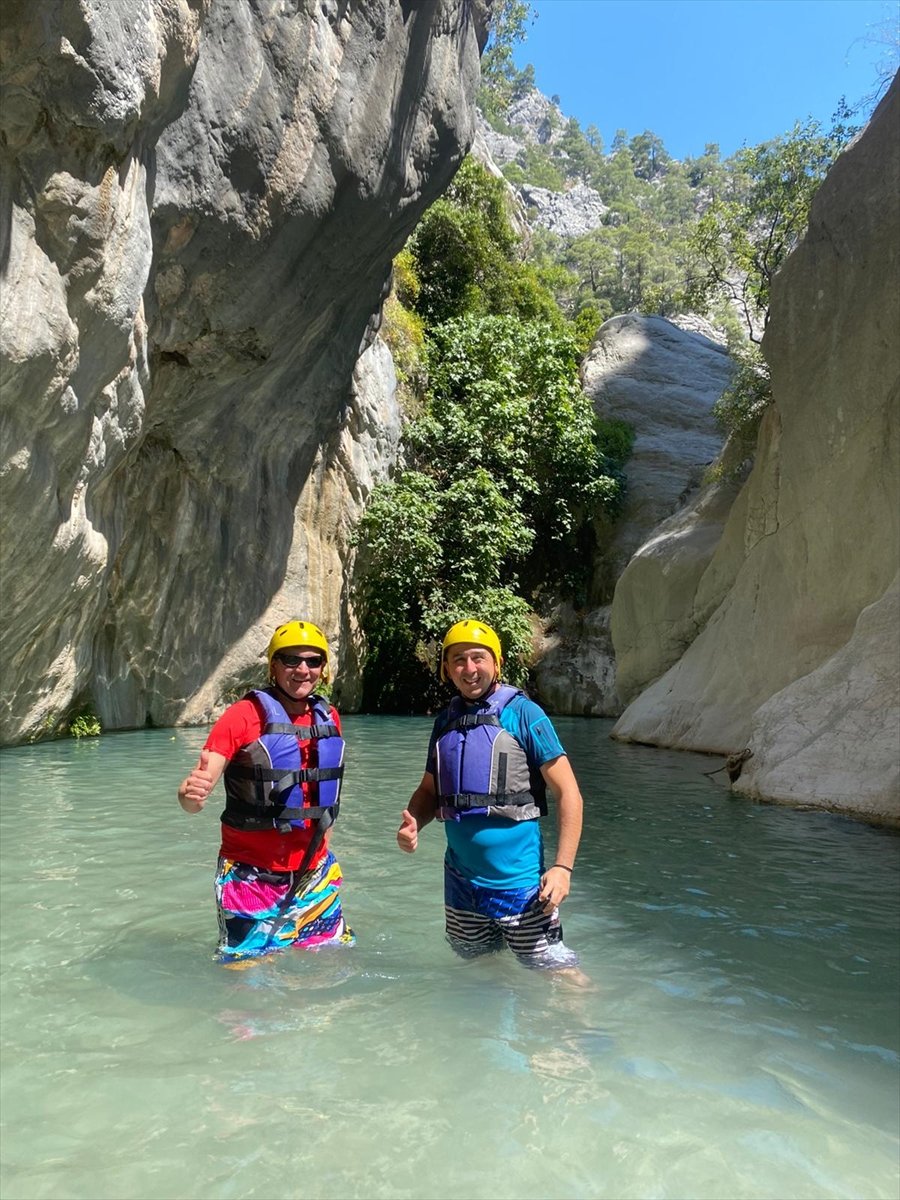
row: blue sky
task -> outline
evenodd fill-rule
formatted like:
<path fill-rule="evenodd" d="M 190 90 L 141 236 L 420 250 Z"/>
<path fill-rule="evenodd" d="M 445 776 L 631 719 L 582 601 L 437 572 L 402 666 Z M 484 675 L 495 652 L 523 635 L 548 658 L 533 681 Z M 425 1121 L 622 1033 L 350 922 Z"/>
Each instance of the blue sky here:
<path fill-rule="evenodd" d="M 874 90 L 877 62 L 888 57 L 886 46 L 871 43 L 879 25 L 896 28 L 900 6 L 895 0 L 539 0 L 531 5 L 539 14 L 514 54 L 517 67 L 534 64 L 537 86 L 547 96 L 558 94 L 563 113 L 599 128 L 607 149 L 617 128 L 625 128 L 630 136 L 649 129 L 662 138 L 669 153 L 678 159 L 703 153 L 705 142 L 718 142 L 723 156 L 783 133 L 810 116 L 828 124 L 843 94 L 852 104 Z"/>

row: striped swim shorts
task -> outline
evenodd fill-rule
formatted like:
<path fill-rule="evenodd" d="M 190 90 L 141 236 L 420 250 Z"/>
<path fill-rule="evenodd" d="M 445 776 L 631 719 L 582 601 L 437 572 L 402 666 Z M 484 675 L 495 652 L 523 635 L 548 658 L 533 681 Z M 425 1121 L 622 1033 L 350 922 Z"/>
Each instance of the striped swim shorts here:
<path fill-rule="evenodd" d="M 344 920 L 340 900 L 341 868 L 330 850 L 318 866 L 307 873 L 289 904 L 282 910 L 283 902 L 295 881 L 295 873 L 271 871 L 220 857 L 214 884 L 219 928 L 219 941 L 215 957 L 224 962 L 258 957 L 292 946 L 313 950 L 328 945 L 352 945 L 356 939 Z"/>
<path fill-rule="evenodd" d="M 491 889 L 474 884 L 445 862 L 445 913 L 447 941 L 458 955 L 469 958 L 497 951 L 507 945 L 523 965 L 533 968 L 555 970 L 573 967 L 579 963 L 578 955 L 564 945 L 558 907 L 546 912 L 538 899 L 539 885 L 516 889 Z"/>

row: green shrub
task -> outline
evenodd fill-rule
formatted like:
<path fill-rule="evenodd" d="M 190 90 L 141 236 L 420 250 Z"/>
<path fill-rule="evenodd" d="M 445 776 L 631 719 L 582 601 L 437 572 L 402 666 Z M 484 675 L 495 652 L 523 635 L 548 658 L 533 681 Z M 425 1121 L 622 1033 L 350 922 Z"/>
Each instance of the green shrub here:
<path fill-rule="evenodd" d="M 102 731 L 102 726 L 96 715 L 88 711 L 83 711 L 72 718 L 69 723 L 69 735 L 78 739 L 85 737 L 95 737 L 100 735 Z"/>
<path fill-rule="evenodd" d="M 708 481 L 732 478 L 739 473 L 744 463 L 754 455 L 762 416 L 772 401 L 771 384 L 767 365 L 758 348 L 752 344 L 747 344 L 742 348 L 731 348 L 737 365 L 730 384 L 713 406 L 713 414 L 719 426 L 728 437 L 727 454 L 707 474 Z"/>
<path fill-rule="evenodd" d="M 590 348 L 601 326 L 612 314 L 612 307 L 606 300 L 599 303 L 587 303 L 582 305 L 575 317 L 573 324 L 574 333 L 579 354 L 584 356 Z"/>
<path fill-rule="evenodd" d="M 566 182 L 564 173 L 557 164 L 551 151 L 547 146 L 529 144 L 519 156 L 519 162 L 527 181 L 530 185 L 556 192 L 564 191 Z"/>
<path fill-rule="evenodd" d="M 404 306 L 393 291 L 388 297 L 383 307 L 383 317 L 381 333 L 391 352 L 399 382 L 403 384 L 414 384 L 418 379 L 421 371 L 424 346 L 424 323 L 420 315 Z"/>
<path fill-rule="evenodd" d="M 517 162 L 513 161 L 504 165 L 501 169 L 504 176 L 512 185 L 521 185 L 528 182 L 525 173 L 522 168 Z"/>
<path fill-rule="evenodd" d="M 416 270 L 415 260 L 410 249 L 406 245 L 395 258 L 392 265 L 392 290 L 401 304 L 407 309 L 415 307 L 420 293 L 421 285 Z"/>

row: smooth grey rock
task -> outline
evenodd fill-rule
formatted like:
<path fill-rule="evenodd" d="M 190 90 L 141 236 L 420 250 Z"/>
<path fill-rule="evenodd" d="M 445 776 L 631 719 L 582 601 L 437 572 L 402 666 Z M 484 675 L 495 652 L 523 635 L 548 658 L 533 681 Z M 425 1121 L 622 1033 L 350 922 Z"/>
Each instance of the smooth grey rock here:
<path fill-rule="evenodd" d="M 748 746 L 753 751 L 733 789 L 748 796 L 792 804 L 809 804 L 812 796 L 820 806 L 879 821 L 900 822 L 900 575 L 881 598 L 861 611 L 849 641 L 819 667 L 772 696 L 753 714 Z"/>
<path fill-rule="evenodd" d="M 711 567 L 720 548 L 723 530 L 741 485 L 737 481 L 716 483 L 706 487 L 669 518 L 659 524 L 633 555 L 616 584 L 609 624 L 617 665 L 616 683 L 618 703 L 615 715 L 636 695 L 677 661 L 695 638 L 732 584 L 738 564 L 725 552 L 719 554 L 715 570 Z"/>
<path fill-rule="evenodd" d="M 282 583 L 266 609 L 225 654 L 199 690 L 185 704 L 178 723 L 201 724 L 211 721 L 221 709 L 223 698 L 238 695 L 262 681 L 265 671 L 264 651 L 273 627 L 299 613 L 322 612 L 324 632 L 331 648 L 341 651 L 332 695 L 340 707 L 352 710 L 360 702 L 359 631 L 350 594 L 356 553 L 350 547 L 354 527 L 374 486 L 388 475 L 399 455 L 402 424 L 393 360 L 386 344 L 377 337 L 358 359 L 354 370 L 351 397 L 333 446 L 323 447 L 313 471 L 318 486 L 304 489 L 296 515 Z"/>
<path fill-rule="evenodd" d="M 671 515 L 698 485 L 704 469 L 715 460 L 725 439 L 712 414 L 712 407 L 732 377 L 733 363 L 723 345 L 699 334 L 688 332 L 661 317 L 627 314 L 609 319 L 601 328 L 582 366 L 583 385 L 600 417 L 624 420 L 636 431 L 633 452 L 626 465 L 627 493 L 624 512 L 618 524 L 611 560 L 603 566 L 613 582 L 636 549 L 659 522 Z"/>
<path fill-rule="evenodd" d="M 746 783 L 755 795 L 866 814 L 871 819 L 900 822 L 900 795 L 885 788 L 897 763 L 896 683 L 891 665 L 897 658 L 888 594 L 900 560 L 900 323 L 900 90 L 896 79 L 864 132 L 838 159 L 814 200 L 807 235 L 776 276 L 764 349 L 771 367 L 774 403 L 763 419 L 754 468 L 727 522 L 717 555 L 728 553 L 736 566 L 733 585 L 683 657 L 627 708 L 614 730 L 619 738 L 730 754 L 754 743 Z M 856 764 L 856 801 L 834 764 Z M 805 726 L 810 732 L 801 755 L 786 753 Z M 784 739 L 773 735 L 775 716 L 786 724 Z M 848 702 L 858 715 L 848 720 Z"/>
<path fill-rule="evenodd" d="M 341 568 L 353 559 L 347 530 L 359 496 L 386 458 L 364 471 L 344 442 L 349 423 L 370 421 L 353 397 L 351 379 L 371 315 L 378 309 L 390 263 L 426 205 L 442 191 L 471 141 L 486 7 L 457 0 L 274 5 L 255 0 L 128 0 L 105 6 L 48 0 L 7 4 L 4 11 L 0 253 L 3 266 L 0 509 L 5 620 L 0 649 L 4 681 L 0 741 L 13 742 L 56 731 L 74 706 L 88 705 L 108 728 L 167 724 L 204 715 L 209 681 L 236 677 L 256 664 L 260 631 L 271 618 L 308 614 L 334 635 L 337 659 L 351 621 Z"/>
<path fill-rule="evenodd" d="M 534 671 L 537 690 L 555 712 L 609 716 L 621 714 L 623 688 L 626 698 L 672 663 L 697 633 L 698 582 L 714 553 L 735 487 L 709 489 L 686 510 L 685 500 L 697 491 L 704 468 L 721 451 L 723 439 L 710 411 L 732 375 L 732 362 L 721 344 L 698 333 L 683 331 L 665 319 L 631 314 L 606 321 L 582 367 L 582 381 L 600 417 L 624 419 L 636 432 L 634 451 L 626 466 L 628 492 L 624 512 L 611 536 L 605 529 L 600 540 L 609 539 L 609 548 L 594 565 L 593 607 L 583 615 L 562 607 L 552 620 L 552 634 L 542 643 Z M 682 582 L 676 597 L 671 590 L 672 576 L 677 573 Z"/>
<path fill-rule="evenodd" d="M 561 605 L 544 628 L 535 648 L 536 660 L 533 670 L 535 696 L 552 713 L 580 716 L 617 716 L 621 710 L 615 685 L 616 667 L 609 627 L 609 606 L 578 612 L 569 605 Z"/>

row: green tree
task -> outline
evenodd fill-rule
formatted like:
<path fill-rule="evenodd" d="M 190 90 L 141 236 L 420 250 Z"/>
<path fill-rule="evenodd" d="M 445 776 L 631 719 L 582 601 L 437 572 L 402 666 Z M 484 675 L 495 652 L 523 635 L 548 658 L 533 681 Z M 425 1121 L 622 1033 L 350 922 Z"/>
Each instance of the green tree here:
<path fill-rule="evenodd" d="M 622 215 L 640 211 L 640 199 L 649 193 L 649 185 L 635 176 L 634 165 L 629 148 L 623 145 L 615 149 L 613 153 L 600 164 L 591 182 L 603 197 L 605 202 Z"/>
<path fill-rule="evenodd" d="M 806 230 L 811 200 L 841 149 L 856 130 L 852 127 L 836 123 L 825 133 L 819 122 L 810 120 L 804 125 L 797 123 L 789 134 L 738 152 L 730 163 L 731 194 L 715 198 L 697 224 L 692 240 L 694 250 L 706 269 L 694 288 L 692 299 L 696 305 L 708 304 L 717 292 L 732 301 L 742 312 L 748 337 L 757 343 L 767 323 L 771 283 L 775 273 Z"/>
<path fill-rule="evenodd" d="M 575 339 L 579 354 L 583 355 L 588 352 L 601 326 L 612 314 L 612 309 L 608 302 L 601 301 L 597 303 L 587 302 L 581 305 L 574 319 L 573 326 Z"/>
<path fill-rule="evenodd" d="M 725 451 L 709 474 L 710 480 L 736 477 L 755 452 L 759 428 L 764 412 L 771 402 L 771 385 L 768 367 L 758 346 L 746 341 L 730 349 L 736 364 L 736 369 L 729 385 L 713 406 L 714 417 L 728 439 Z"/>
<path fill-rule="evenodd" d="M 528 64 L 517 74 L 513 77 L 512 82 L 511 97 L 513 101 L 523 97 L 536 88 L 535 75 L 535 70 L 532 64 Z"/>
<path fill-rule="evenodd" d="M 691 187 L 687 170 L 682 164 L 670 160 L 663 175 L 657 179 L 657 185 L 651 192 L 647 209 L 661 225 L 669 229 L 684 230 L 695 221 L 697 205 L 696 191 Z"/>
<path fill-rule="evenodd" d="M 585 288 L 578 298 L 583 301 L 588 298 L 607 314 L 637 310 L 657 312 L 664 315 L 677 311 L 679 298 L 683 292 L 683 259 L 676 253 L 675 240 L 648 214 L 640 214 L 618 225 L 602 226 L 572 240 L 565 252 L 566 262 L 577 276 L 584 280 Z"/>
<path fill-rule="evenodd" d="M 426 212 L 408 245 L 420 287 L 413 306 L 430 326 L 462 313 L 514 313 L 525 319 L 540 318 L 559 326 L 564 320 L 550 292 L 542 284 L 534 265 L 518 257 L 518 240 L 507 217 L 507 192 L 503 182 L 490 175 L 478 161 L 467 157 L 446 194 Z"/>
<path fill-rule="evenodd" d="M 506 216 L 506 193 L 502 181 L 495 179 L 475 160 L 470 157 L 465 160 L 445 195 L 429 208 L 417 227 L 409 245 L 419 283 L 419 292 L 413 303 L 427 322 L 436 323 L 467 309 L 483 307 L 479 298 L 483 289 L 505 275 L 517 240 Z"/>
<path fill-rule="evenodd" d="M 649 181 L 654 179 L 670 160 L 661 138 L 647 129 L 642 134 L 634 136 L 629 143 L 629 148 L 633 164 L 634 174 L 639 178 Z"/>
<path fill-rule="evenodd" d="M 690 187 L 695 189 L 700 188 L 712 189 L 713 195 L 720 189 L 723 171 L 718 143 L 706 143 L 703 155 L 696 157 L 689 157 L 684 161 Z"/>
<path fill-rule="evenodd" d="M 506 117 L 512 99 L 526 91 L 528 86 L 516 69 L 513 58 L 513 48 L 526 39 L 526 25 L 536 17 L 534 7 L 525 0 L 496 0 L 490 7 L 488 40 L 481 59 L 481 72 L 482 84 L 479 94 L 479 105 L 489 122 L 507 132 Z M 534 76 L 531 66 L 530 77 L 532 87 Z"/>
<path fill-rule="evenodd" d="M 593 124 L 589 124 L 585 131 L 585 136 L 591 146 L 598 154 L 602 154 L 603 146 L 603 140 L 599 129 Z"/>
<path fill-rule="evenodd" d="M 580 125 L 576 118 L 571 118 L 567 123 L 563 134 L 556 145 L 567 157 L 565 168 L 567 176 L 576 178 L 585 183 L 589 181 L 593 173 L 597 168 L 599 156 L 581 130 Z"/>
<path fill-rule="evenodd" d="M 413 695 L 419 705 L 435 702 L 429 669 L 436 640 L 452 620 L 476 612 L 495 625 L 522 679 L 528 642 L 527 618 L 534 590 L 551 584 L 571 593 L 590 560 L 595 515 L 615 511 L 621 492 L 620 461 L 631 447 L 621 428 L 599 422 L 579 385 L 577 351 L 572 337 L 540 321 L 524 322 L 512 317 L 468 315 L 439 324 L 429 332 L 429 389 L 426 410 L 409 425 L 405 439 L 407 468 L 395 481 L 377 487 L 359 527 L 358 538 L 363 569 L 358 605 L 368 645 L 364 678 L 365 706 L 407 710 Z"/>
<path fill-rule="evenodd" d="M 561 192 L 565 190 L 565 175 L 555 159 L 553 151 L 546 145 L 528 144 L 520 154 L 519 159 L 525 179 L 530 185 L 545 188 L 550 191 Z"/>

